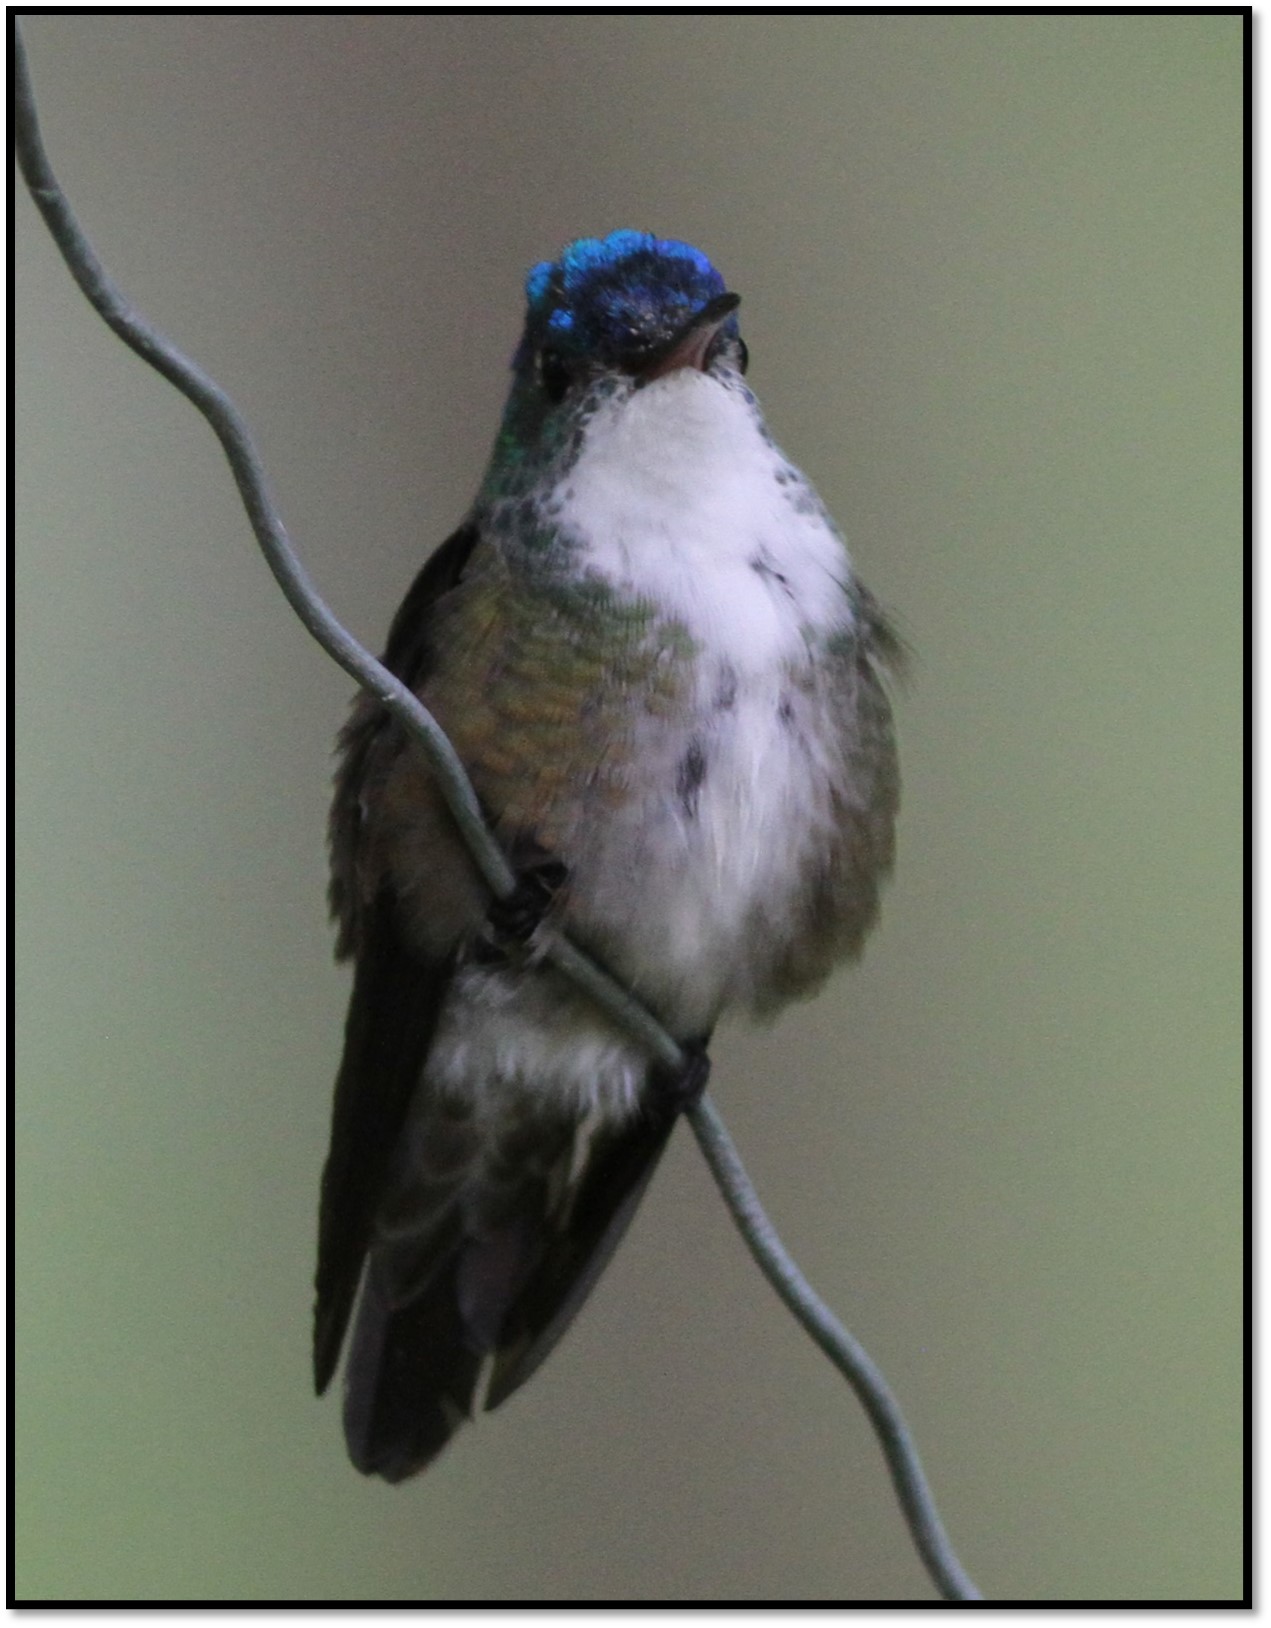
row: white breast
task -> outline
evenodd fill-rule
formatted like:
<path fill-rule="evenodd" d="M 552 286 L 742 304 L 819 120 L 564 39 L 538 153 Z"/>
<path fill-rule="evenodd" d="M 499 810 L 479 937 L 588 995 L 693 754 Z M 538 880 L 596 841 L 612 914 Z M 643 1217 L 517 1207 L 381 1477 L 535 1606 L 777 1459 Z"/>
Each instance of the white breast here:
<path fill-rule="evenodd" d="M 643 599 L 688 630 L 698 647 L 690 708 L 673 718 L 650 718 L 637 749 L 638 782 L 625 805 L 595 822 L 582 851 L 569 854 L 572 900 L 569 923 L 686 1039 L 709 1029 L 723 1006 L 754 1001 L 759 954 L 795 931 L 809 849 L 827 841 L 841 756 L 835 749 L 838 724 L 806 678 L 826 635 L 851 625 L 850 564 L 845 547 L 811 490 L 766 435 L 756 407 L 744 389 L 687 368 L 604 404 L 589 423 L 582 451 L 555 498 L 553 520 L 580 550 L 580 564 L 629 598 Z M 648 1067 L 646 1055 L 559 988 L 475 969 L 462 974 L 443 1018 L 428 1066 L 437 1083 L 498 1090 L 500 1080 L 549 1089 L 583 1108 L 630 1112 Z M 696 787 L 685 769 L 700 750 L 705 768 Z"/>
<path fill-rule="evenodd" d="M 640 760 L 644 791 L 599 839 L 587 880 L 588 913 L 605 922 L 622 921 L 621 961 L 628 975 L 683 1029 L 710 1025 L 722 1000 L 751 1001 L 756 931 L 779 938 L 792 931 L 809 845 L 826 841 L 839 762 L 833 746 L 838 724 L 799 680 L 823 653 L 825 635 L 851 625 L 848 552 L 814 494 L 770 440 L 745 390 L 685 368 L 599 410 L 564 492 L 558 520 L 582 548 L 586 566 L 629 596 L 643 597 L 687 628 L 699 646 L 694 705 L 686 717 L 652 722 Z M 702 758 L 701 786 L 685 792 L 694 752 Z"/>
<path fill-rule="evenodd" d="M 767 669 L 804 655 L 806 630 L 842 625 L 846 612 L 844 586 L 851 572 L 846 550 L 814 495 L 767 436 L 757 409 L 745 389 L 692 369 L 682 369 L 598 408 L 560 497 L 558 523 L 582 548 L 583 563 L 626 594 L 646 598 L 685 625 L 706 650 L 744 672 Z"/>

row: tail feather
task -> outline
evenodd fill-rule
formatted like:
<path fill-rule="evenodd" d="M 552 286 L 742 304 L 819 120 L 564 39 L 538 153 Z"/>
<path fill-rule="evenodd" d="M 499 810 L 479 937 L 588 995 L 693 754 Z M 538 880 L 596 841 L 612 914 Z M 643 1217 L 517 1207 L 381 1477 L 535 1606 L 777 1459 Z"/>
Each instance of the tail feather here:
<path fill-rule="evenodd" d="M 396 1310 L 373 1259 L 365 1276 L 346 1371 L 344 1427 L 349 1456 L 358 1471 L 396 1483 L 419 1471 L 442 1450 L 459 1424 L 470 1416 L 484 1353 L 472 1347 L 462 1315 L 456 1281 L 457 1258 L 450 1261 L 417 1300 Z"/>
<path fill-rule="evenodd" d="M 462 1420 L 471 1416 L 481 1365 L 497 1345 L 504 1322 L 542 1255 L 549 1212 L 572 1156 L 574 1121 L 557 1113 L 547 1115 L 531 1098 L 512 1098 L 490 1118 L 478 1114 L 472 1101 L 458 1103 L 421 1085 L 401 1135 L 391 1181 L 377 1215 L 346 1374 L 345 1429 L 349 1453 L 357 1468 L 395 1482 L 421 1469 L 439 1452 Z"/>
<path fill-rule="evenodd" d="M 531 1279 L 505 1319 L 485 1402 L 486 1411 L 496 1408 L 535 1373 L 567 1330 L 621 1242 L 657 1166 L 678 1116 L 676 1112 L 650 1113 L 623 1128 L 599 1132 L 562 1215 Z"/>
<path fill-rule="evenodd" d="M 486 1409 L 496 1406 L 530 1377 L 567 1329 L 626 1230 L 674 1124 L 672 1113 L 597 1132 L 578 1174 L 568 1181 L 579 1126 L 523 1099 L 505 1104 L 462 1182 L 442 1186 L 411 1160 L 384 1211 L 364 1275 L 347 1366 L 344 1423 L 349 1454 L 357 1469 L 395 1483 L 426 1467 L 471 1412 L 485 1360 L 494 1358 Z M 416 1101 L 403 1141 L 425 1146 L 447 1106 Z"/>
<path fill-rule="evenodd" d="M 368 911 L 345 1031 L 345 1046 L 335 1090 L 330 1147 L 322 1178 L 313 1349 L 315 1389 L 322 1395 L 335 1370 L 349 1317 L 353 1310 L 370 1237 L 449 982 L 450 964 L 429 962 L 413 953 L 404 940 L 392 898 L 384 891 Z"/>

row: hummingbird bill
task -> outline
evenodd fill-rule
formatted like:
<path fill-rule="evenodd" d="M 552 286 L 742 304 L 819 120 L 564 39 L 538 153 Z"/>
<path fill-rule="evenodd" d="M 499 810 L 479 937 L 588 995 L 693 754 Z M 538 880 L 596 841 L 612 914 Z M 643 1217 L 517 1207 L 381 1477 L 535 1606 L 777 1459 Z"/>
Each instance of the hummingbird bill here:
<path fill-rule="evenodd" d="M 836 963 L 859 953 L 892 863 L 900 780 L 888 690 L 901 647 L 812 486 L 775 445 L 750 386 L 735 296 L 705 254 L 685 243 L 622 230 L 577 241 L 528 273 L 524 330 L 490 463 L 468 517 L 425 562 L 392 622 L 383 659 L 447 731 L 519 879 L 513 900 L 495 903 L 469 856 L 422 751 L 375 697 L 360 695 L 341 734 L 330 828 L 332 914 L 354 977 L 321 1190 L 313 1359 L 317 1392 L 327 1389 L 346 1343 L 343 1429 L 357 1469 L 395 1483 L 425 1468 L 478 1403 L 493 1409 L 526 1382 L 561 1337 L 619 1244 L 679 1117 L 705 1081 L 710 1033 L 727 1011 L 764 1017 L 819 988 Z M 557 927 L 599 960 L 680 1040 L 689 1063 L 673 1077 L 534 951 L 535 934 Z"/>

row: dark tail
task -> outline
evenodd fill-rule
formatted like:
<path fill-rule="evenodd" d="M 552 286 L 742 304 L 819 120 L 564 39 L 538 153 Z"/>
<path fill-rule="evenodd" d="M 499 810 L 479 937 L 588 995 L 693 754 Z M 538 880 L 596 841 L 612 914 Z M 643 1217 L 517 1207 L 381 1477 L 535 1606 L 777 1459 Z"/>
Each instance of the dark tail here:
<path fill-rule="evenodd" d="M 409 1145 L 411 1178 L 397 1188 L 379 1223 L 364 1277 L 346 1372 L 345 1431 L 350 1458 L 358 1469 L 396 1483 L 427 1466 L 471 1412 L 485 1359 L 495 1363 L 486 1407 L 495 1407 L 530 1377 L 564 1333 L 618 1245 L 669 1137 L 676 1115 L 667 1111 L 595 1133 L 579 1171 L 569 1180 L 578 1122 L 544 1115 L 537 1102 L 523 1097 L 501 1108 L 496 1125 L 483 1124 L 480 1151 L 463 1174 L 438 1168 L 443 1117 L 453 1147 L 457 1106 L 449 1102 L 417 1103 L 402 1141 Z"/>
<path fill-rule="evenodd" d="M 372 1263 L 366 1275 L 346 1369 L 344 1427 L 349 1455 L 357 1470 L 396 1483 L 419 1471 L 440 1452 L 460 1423 L 470 1417 L 483 1354 L 472 1346 L 460 1307 L 456 1263 L 453 1258 L 419 1299 L 403 1309 L 393 1310 L 381 1276 Z"/>

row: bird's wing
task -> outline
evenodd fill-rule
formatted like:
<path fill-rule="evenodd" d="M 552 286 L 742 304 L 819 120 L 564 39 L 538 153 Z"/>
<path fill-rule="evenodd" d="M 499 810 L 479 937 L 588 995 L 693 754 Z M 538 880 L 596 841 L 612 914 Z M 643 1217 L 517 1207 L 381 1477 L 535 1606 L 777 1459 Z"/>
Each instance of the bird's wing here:
<path fill-rule="evenodd" d="M 560 1205 L 546 1219 L 546 1244 L 538 1267 L 504 1319 L 485 1401 L 486 1410 L 494 1409 L 532 1376 L 566 1331 L 617 1248 L 650 1181 L 679 1114 L 650 1101 L 638 1119 L 620 1127 L 601 1126 L 595 1133 L 585 1161 Z"/>
<path fill-rule="evenodd" d="M 330 830 L 332 865 L 330 900 L 339 931 L 337 954 L 356 956 L 356 970 L 334 1100 L 330 1148 L 322 1179 L 314 1337 L 314 1383 L 321 1394 L 335 1369 L 389 1165 L 451 975 L 449 959 L 424 956 L 405 935 L 396 898 L 387 883 L 368 881 L 366 817 L 367 792 L 402 748 L 403 733 L 382 704 L 363 693 L 342 733 Z M 433 660 L 431 630 L 434 605 L 457 584 L 477 539 L 475 527 L 465 525 L 427 560 L 394 619 L 383 660 L 393 673 L 414 689 L 426 679 Z"/>
<path fill-rule="evenodd" d="M 339 762 L 329 824 L 331 874 L 328 894 L 331 914 L 337 925 L 337 958 L 344 959 L 359 952 L 364 907 L 374 902 L 375 889 L 369 889 L 362 878 L 368 862 L 366 816 L 370 790 L 382 781 L 404 743 L 404 733 L 384 704 L 364 690 L 358 694 L 338 741 Z M 459 528 L 429 557 L 412 584 L 393 619 L 381 663 L 416 693 L 435 666 L 434 635 L 436 604 L 459 583 L 480 533 L 470 522 Z"/>
<path fill-rule="evenodd" d="M 332 909 L 339 926 L 338 952 L 356 963 L 321 1199 L 313 1368 L 319 1393 L 330 1383 L 355 1303 L 359 1306 L 346 1372 L 345 1432 L 357 1468 L 395 1482 L 425 1466 L 470 1412 L 481 1367 L 492 1354 L 494 1369 L 486 1407 L 494 1407 L 528 1378 L 564 1333 L 624 1234 L 678 1116 L 650 1102 L 640 1116 L 624 1126 L 599 1126 L 578 1160 L 579 1115 L 530 1093 L 506 1092 L 480 1103 L 437 1092 L 425 1081 L 425 1060 L 456 968 L 457 950 L 423 948 L 416 898 L 403 898 L 380 846 L 375 822 L 388 781 L 400 785 L 405 735 L 380 703 L 363 695 L 341 737 L 341 761 L 331 819 Z M 458 585 L 477 539 L 471 526 L 455 534 L 426 564 L 394 620 L 384 662 L 414 690 L 426 689 L 434 664 L 437 609 Z M 429 824 L 426 779 L 408 790 L 413 816 Z"/>

